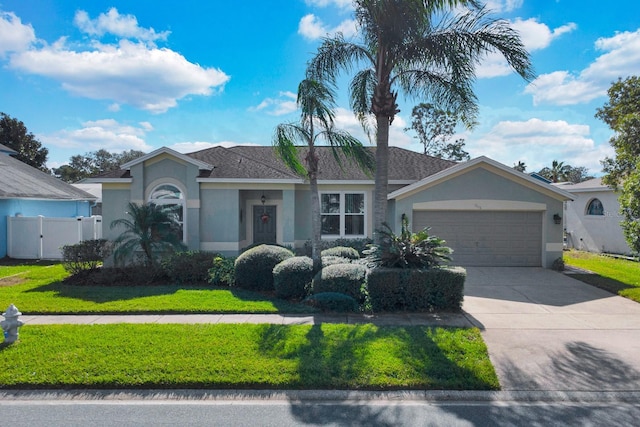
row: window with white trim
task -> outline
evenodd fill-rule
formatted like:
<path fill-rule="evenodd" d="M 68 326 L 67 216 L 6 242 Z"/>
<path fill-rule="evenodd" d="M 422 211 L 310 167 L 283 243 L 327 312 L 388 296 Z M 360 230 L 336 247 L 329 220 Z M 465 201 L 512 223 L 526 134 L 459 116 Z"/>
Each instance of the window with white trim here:
<path fill-rule="evenodd" d="M 588 203 L 587 208 L 587 215 L 598 216 L 603 216 L 604 214 L 604 208 L 602 203 L 599 199 L 595 198 Z"/>
<path fill-rule="evenodd" d="M 321 232 L 323 236 L 348 237 L 360 237 L 365 235 L 365 193 L 361 192 L 356 193 L 344 192 L 328 192 L 320 194 L 321 214 Z"/>
<path fill-rule="evenodd" d="M 163 184 L 158 186 L 152 191 L 148 203 L 165 207 L 169 210 L 173 218 L 180 227 L 180 236 L 183 241 L 185 241 L 185 225 L 184 221 L 185 215 L 185 200 L 183 192 L 175 186 L 170 184 Z"/>

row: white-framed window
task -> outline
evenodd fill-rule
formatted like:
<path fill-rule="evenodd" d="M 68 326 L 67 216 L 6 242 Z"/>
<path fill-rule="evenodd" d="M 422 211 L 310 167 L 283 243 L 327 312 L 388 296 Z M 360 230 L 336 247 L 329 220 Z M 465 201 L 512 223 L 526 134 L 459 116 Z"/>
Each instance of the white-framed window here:
<path fill-rule="evenodd" d="M 320 192 L 321 218 L 321 232 L 322 236 L 345 237 L 360 237 L 365 236 L 365 222 L 366 218 L 365 211 L 365 192 Z"/>
<path fill-rule="evenodd" d="M 604 214 L 604 208 L 602 203 L 599 199 L 595 198 L 594 197 L 587 205 L 586 213 L 587 215 L 598 216 L 603 216 Z"/>
<path fill-rule="evenodd" d="M 185 241 L 186 237 L 185 216 L 185 199 L 184 194 L 177 186 L 170 184 L 160 184 L 151 191 L 148 203 L 165 207 L 169 209 L 175 220 L 180 226 L 180 231 L 182 240 Z"/>

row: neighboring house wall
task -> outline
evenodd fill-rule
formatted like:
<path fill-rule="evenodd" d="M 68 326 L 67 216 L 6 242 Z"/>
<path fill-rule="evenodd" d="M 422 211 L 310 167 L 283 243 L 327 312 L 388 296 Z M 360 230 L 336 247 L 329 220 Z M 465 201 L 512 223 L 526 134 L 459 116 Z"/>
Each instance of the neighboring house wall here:
<path fill-rule="evenodd" d="M 85 201 L 36 200 L 30 199 L 0 199 L 0 258 L 7 256 L 7 216 L 17 216 L 32 217 L 37 216 L 71 218 L 82 216 L 86 217 L 91 216 L 91 202 Z"/>
<path fill-rule="evenodd" d="M 573 189 L 568 186 L 562 188 L 574 194 L 574 201 L 566 201 L 565 218 L 565 225 L 567 236 L 567 246 L 573 248 L 590 252 L 603 253 L 630 254 L 631 250 L 626 242 L 620 222 L 623 218 L 619 211 L 618 195 L 612 190 L 608 188 L 588 189 Z M 588 206 L 594 199 L 598 199 L 602 204 L 602 215 L 596 211 L 588 212 Z"/>

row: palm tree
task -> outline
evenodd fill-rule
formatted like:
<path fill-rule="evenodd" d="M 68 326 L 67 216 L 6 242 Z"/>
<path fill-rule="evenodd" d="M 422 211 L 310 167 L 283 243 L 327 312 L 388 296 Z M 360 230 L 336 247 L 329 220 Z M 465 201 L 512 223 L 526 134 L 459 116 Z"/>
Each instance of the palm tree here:
<path fill-rule="evenodd" d="M 553 159 L 551 168 L 547 167 L 544 168 L 539 171 L 539 175 L 540 175 L 550 180 L 554 183 L 568 181 L 572 168 L 570 165 L 565 165 L 564 162 L 559 162 Z"/>
<path fill-rule="evenodd" d="M 368 132 L 367 119 L 371 113 L 375 118 L 376 132 L 376 164 L 374 206 L 374 229 L 379 230 L 386 220 L 389 128 L 399 110 L 396 101 L 398 88 L 408 95 L 422 100 L 430 98 L 443 109 L 458 112 L 465 126 L 472 127 L 477 113 L 477 100 L 472 87 L 475 77 L 475 67 L 486 54 L 496 51 L 502 54 L 513 69 L 527 81 L 534 77 L 528 54 L 517 33 L 504 20 L 490 19 L 477 0 L 354 0 L 362 43 L 346 41 L 341 34 L 324 40 L 308 67 L 309 75 L 316 79 L 334 82 L 340 72 L 358 69 L 350 84 L 350 105 Z M 449 10 L 466 7 L 466 13 L 451 15 Z"/>
<path fill-rule="evenodd" d="M 319 159 L 316 149 L 317 142 L 323 139 L 331 148 L 335 159 L 341 166 L 343 160 L 350 159 L 354 160 L 359 167 L 366 171 L 372 170 L 374 162 L 370 152 L 364 148 L 360 141 L 353 137 L 348 133 L 334 128 L 334 91 L 326 85 L 312 79 L 305 79 L 298 86 L 297 104 L 301 111 L 300 123 L 291 123 L 281 124 L 276 127 L 273 142 L 276 152 L 289 168 L 299 174 L 308 178 L 310 185 L 310 197 L 312 216 L 312 257 L 314 264 L 314 271 L 318 271 L 321 267 L 320 247 L 321 235 L 321 215 L 317 181 Z M 303 163 L 300 158 L 298 147 L 294 144 L 298 141 L 302 141 L 308 148 Z"/>
<path fill-rule="evenodd" d="M 525 162 L 519 160 L 517 164 L 514 164 L 513 169 L 514 169 L 520 172 L 526 172 L 526 166 Z"/>
<path fill-rule="evenodd" d="M 132 256 L 138 250 L 142 251 L 145 265 L 150 266 L 155 264 L 161 255 L 169 251 L 184 249 L 180 227 L 170 207 L 148 204 L 139 205 L 135 203 L 128 203 L 128 213 L 130 219 L 121 218 L 113 221 L 110 225 L 111 229 L 121 226 L 125 229 L 114 241 L 115 246 L 114 259 L 116 263 L 123 262 Z"/>

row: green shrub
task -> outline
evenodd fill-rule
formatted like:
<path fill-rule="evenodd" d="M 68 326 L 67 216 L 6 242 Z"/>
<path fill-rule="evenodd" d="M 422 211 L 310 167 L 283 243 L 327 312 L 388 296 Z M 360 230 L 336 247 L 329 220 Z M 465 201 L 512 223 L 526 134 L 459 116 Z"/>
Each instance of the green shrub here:
<path fill-rule="evenodd" d="M 167 277 L 164 270 L 159 266 L 150 266 L 138 265 L 133 266 L 101 268 L 90 272 L 90 274 L 74 275 L 68 277 L 64 279 L 65 284 L 73 285 L 92 286 L 137 286 L 164 285 L 167 281 Z"/>
<path fill-rule="evenodd" d="M 161 265 L 167 276 L 172 282 L 179 285 L 201 283 L 207 283 L 209 276 L 209 269 L 212 267 L 214 254 L 202 251 L 188 251 L 184 252 L 175 252 L 162 259 Z"/>
<path fill-rule="evenodd" d="M 63 266 L 66 271 L 73 275 L 91 272 L 95 270 L 103 264 L 105 258 L 111 254 L 112 250 L 112 243 L 105 239 L 99 239 L 95 240 L 88 240 L 75 244 L 62 246 Z"/>
<path fill-rule="evenodd" d="M 330 265 L 341 264 L 348 264 L 352 263 L 352 260 L 347 258 L 336 256 L 323 256 L 321 259 L 322 262 L 322 266 L 325 267 Z"/>
<path fill-rule="evenodd" d="M 236 285 L 244 289 L 270 291 L 274 291 L 273 280 L 273 268 L 278 264 L 286 259 L 293 257 L 292 251 L 279 246 L 262 244 L 244 252 L 236 259 L 235 264 Z"/>
<path fill-rule="evenodd" d="M 443 245 L 447 243 L 442 239 L 428 234 L 429 228 L 425 228 L 417 233 L 410 232 L 407 216 L 402 214 L 401 235 L 396 235 L 388 225 L 384 223 L 385 230 L 379 230 L 382 242 L 378 245 L 370 245 L 370 249 L 365 251 L 369 265 L 378 267 L 397 268 L 427 268 L 436 267 L 443 263 L 451 260 L 452 249 Z"/>
<path fill-rule="evenodd" d="M 464 283 L 466 276 L 466 272 L 463 268 L 458 267 L 454 268 L 412 269 L 375 268 L 369 271 L 367 278 L 367 289 L 372 311 L 414 311 L 441 310 L 460 311 L 463 299 Z"/>
<path fill-rule="evenodd" d="M 313 262 L 311 258 L 304 256 L 299 256 L 287 259 L 276 265 L 273 270 L 274 287 L 277 297 L 285 299 L 300 299 L 306 296 L 311 284 L 313 277 Z"/>
<path fill-rule="evenodd" d="M 366 275 L 366 267 L 359 264 L 334 264 L 322 268 L 315 276 L 312 283 L 313 294 L 317 294 L 327 292 L 335 292 L 345 294 L 353 298 L 359 302 L 363 302 L 366 294 L 364 286 Z"/>
<path fill-rule="evenodd" d="M 361 255 L 366 248 L 374 242 L 368 238 L 355 238 L 351 239 L 347 238 L 341 238 L 333 240 L 322 240 L 320 243 L 320 251 L 340 246 L 345 247 L 349 247 L 354 249 Z M 304 249 L 307 256 L 311 256 L 311 240 L 305 242 Z"/>
<path fill-rule="evenodd" d="M 341 293 L 333 292 L 324 292 L 319 294 L 311 295 L 302 302 L 308 305 L 319 309 L 323 311 L 346 312 L 357 312 L 359 309 L 358 302 L 350 296 Z"/>
<path fill-rule="evenodd" d="M 213 259 L 213 267 L 208 271 L 209 277 L 209 283 L 215 286 L 235 286 L 235 258 L 227 258 L 221 255 L 216 255 Z"/>
<path fill-rule="evenodd" d="M 351 259 L 351 260 L 355 260 L 360 259 L 360 255 L 356 249 L 349 247 L 341 246 L 337 246 L 332 248 L 326 249 L 321 252 L 321 256 L 324 257 L 333 256 Z"/>

